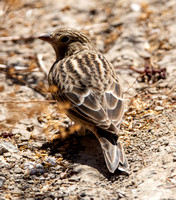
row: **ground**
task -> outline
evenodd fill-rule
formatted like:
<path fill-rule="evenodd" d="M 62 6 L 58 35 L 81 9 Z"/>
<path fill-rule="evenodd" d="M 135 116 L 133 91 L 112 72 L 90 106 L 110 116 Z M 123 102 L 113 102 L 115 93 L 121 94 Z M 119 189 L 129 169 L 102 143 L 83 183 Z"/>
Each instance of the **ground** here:
<path fill-rule="evenodd" d="M 101 1 L 95 0 L 84 1 L 78 0 L 62 0 L 58 1 L 36 0 L 5 0 L 0 2 L 0 42 L 1 46 L 0 55 L 0 162 L 0 200 L 9 199 L 26 199 L 30 200 L 39 199 L 112 199 L 172 200 L 176 199 L 176 69 L 176 7 L 175 0 L 137 0 L 133 1 L 127 0 L 105 0 Z M 39 35 L 50 32 L 60 26 L 74 27 L 88 34 L 97 47 L 114 65 L 123 88 L 126 105 L 126 110 L 119 133 L 120 140 L 122 141 L 129 164 L 129 176 L 117 173 L 111 174 L 107 170 L 101 150 L 97 140 L 92 134 L 80 135 L 75 132 L 79 127 L 69 120 L 63 113 L 63 109 L 53 102 L 48 90 L 46 74 L 55 60 L 54 50 L 49 45 L 37 39 Z"/>

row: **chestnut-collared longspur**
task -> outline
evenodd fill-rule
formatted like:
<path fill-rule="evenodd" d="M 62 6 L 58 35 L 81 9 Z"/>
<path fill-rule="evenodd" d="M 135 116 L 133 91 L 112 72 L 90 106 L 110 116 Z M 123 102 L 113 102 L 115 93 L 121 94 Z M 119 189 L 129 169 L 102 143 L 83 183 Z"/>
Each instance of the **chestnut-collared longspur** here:
<path fill-rule="evenodd" d="M 127 172 L 128 168 L 128 164 L 124 154 L 122 146 L 117 135 L 124 111 L 124 102 L 122 98 L 122 91 L 114 69 L 112 65 L 94 46 L 88 36 L 75 29 L 67 28 L 59 28 L 53 32 L 39 37 L 41 39 L 50 43 L 54 49 L 56 54 L 56 60 L 50 70 L 48 77 L 49 85 L 52 86 L 56 86 L 59 90 L 52 92 L 53 97 L 59 102 L 69 102 L 70 106 L 67 111 L 67 115 L 70 119 L 79 124 L 84 128 L 89 130 L 94 133 L 100 143 L 104 156 L 107 167 L 112 174 L 118 168 L 120 171 Z"/>

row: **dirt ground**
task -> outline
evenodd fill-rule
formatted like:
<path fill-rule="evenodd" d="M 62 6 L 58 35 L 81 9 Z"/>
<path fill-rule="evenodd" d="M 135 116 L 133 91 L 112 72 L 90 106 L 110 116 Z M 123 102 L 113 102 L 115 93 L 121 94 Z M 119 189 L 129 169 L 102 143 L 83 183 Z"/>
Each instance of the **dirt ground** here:
<path fill-rule="evenodd" d="M 129 200 L 133 199 L 148 200 L 176 200 L 176 194 L 176 65 L 176 0 L 102 0 L 91 0 L 87 1 L 79 0 L 0 0 L 0 122 L 0 200 L 11 199 L 16 200 L 25 199 L 30 200 L 87 199 L 116 199 Z M 74 132 L 78 127 L 66 117 L 53 101 L 48 91 L 46 74 L 55 60 L 55 55 L 51 46 L 37 39 L 39 35 L 50 32 L 61 26 L 77 28 L 88 34 L 101 52 L 113 63 L 122 85 L 126 102 L 126 112 L 122 122 L 119 134 L 130 166 L 130 175 L 110 174 L 107 170 L 99 144 L 95 137 L 91 134 L 81 136 Z"/>

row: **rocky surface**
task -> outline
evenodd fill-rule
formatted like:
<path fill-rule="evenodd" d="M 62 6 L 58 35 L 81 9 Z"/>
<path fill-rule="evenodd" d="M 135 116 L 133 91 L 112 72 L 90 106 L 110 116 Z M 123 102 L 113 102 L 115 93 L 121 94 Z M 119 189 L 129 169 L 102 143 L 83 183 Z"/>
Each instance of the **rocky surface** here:
<path fill-rule="evenodd" d="M 79 0 L 59 1 L 52 0 L 48 1 L 9 0 L 0 2 L 0 22 L 1 26 L 0 41 L 1 48 L 0 53 L 0 160 L 0 200 L 11 199 L 43 200 L 58 199 L 113 199 L 172 200 L 176 199 L 176 68 L 176 13 L 176 5 L 174 0 L 148 0 L 144 1 L 140 0 L 131 1 L 127 0 L 112 1 L 108 0 L 99 1 L 95 0 L 83 1 Z M 126 101 L 126 111 L 119 134 L 124 146 L 130 167 L 130 176 L 117 173 L 111 175 L 107 170 L 101 150 L 97 140 L 92 134 L 80 135 L 74 132 L 79 128 L 66 117 L 58 109 L 56 104 L 50 102 L 51 97 L 47 91 L 47 84 L 46 73 L 54 61 L 55 56 L 51 47 L 36 38 L 40 34 L 51 31 L 61 26 L 65 26 L 78 28 L 88 34 L 102 53 L 113 63 L 122 84 Z"/>

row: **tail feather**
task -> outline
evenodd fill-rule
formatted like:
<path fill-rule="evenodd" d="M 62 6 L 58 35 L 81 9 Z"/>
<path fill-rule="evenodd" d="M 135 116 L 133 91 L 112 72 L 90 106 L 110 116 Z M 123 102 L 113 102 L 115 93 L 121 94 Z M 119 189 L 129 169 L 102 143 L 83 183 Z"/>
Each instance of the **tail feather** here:
<path fill-rule="evenodd" d="M 128 169 L 129 167 L 128 162 L 124 153 L 122 144 L 118 141 L 117 142 L 117 148 L 119 152 L 119 154 L 118 154 L 120 158 L 119 160 L 120 160 L 118 168 L 120 171 L 123 171 L 128 173 Z"/>
<path fill-rule="evenodd" d="M 102 148 L 105 160 L 107 167 L 111 173 L 114 173 L 117 168 L 121 171 L 123 172 L 127 172 L 128 174 L 128 163 L 123 150 L 122 144 L 118 141 L 117 140 L 117 136 L 114 134 L 107 132 L 105 137 L 101 135 L 96 135 L 99 137 L 97 137 L 99 141 Z"/>

